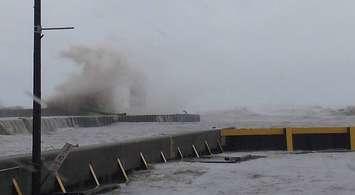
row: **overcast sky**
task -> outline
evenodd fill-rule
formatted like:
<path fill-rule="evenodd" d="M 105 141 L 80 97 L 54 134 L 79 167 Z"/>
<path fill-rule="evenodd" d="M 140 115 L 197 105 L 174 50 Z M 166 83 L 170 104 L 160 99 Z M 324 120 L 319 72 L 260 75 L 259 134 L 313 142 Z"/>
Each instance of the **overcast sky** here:
<path fill-rule="evenodd" d="M 137 65 L 146 73 L 148 83 L 152 86 L 149 90 L 167 97 L 177 96 L 189 108 L 194 109 L 209 108 L 214 109 L 242 105 L 304 105 L 346 105 L 355 103 L 355 91 L 353 85 L 355 78 L 355 11 L 355 1 L 350 0 L 193 0 L 67 0 L 44 0 L 43 5 L 43 26 L 76 26 L 74 31 L 47 32 L 43 40 L 43 95 L 48 96 L 53 92 L 53 88 L 67 78 L 70 73 L 77 71 L 71 62 L 61 58 L 59 52 L 73 45 L 110 45 L 125 55 L 130 63 Z M 0 0 L 0 22 L 1 26 L 0 47 L 0 92 L 0 103 L 7 105 L 18 105 L 31 106 L 31 99 L 23 92 L 32 90 L 32 1 L 14 0 Z"/>

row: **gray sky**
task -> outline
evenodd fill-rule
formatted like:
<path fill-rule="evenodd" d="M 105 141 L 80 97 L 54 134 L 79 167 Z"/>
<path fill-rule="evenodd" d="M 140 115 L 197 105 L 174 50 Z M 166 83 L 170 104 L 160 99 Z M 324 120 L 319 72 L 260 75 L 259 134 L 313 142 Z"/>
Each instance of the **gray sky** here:
<path fill-rule="evenodd" d="M 75 31 L 47 32 L 43 41 L 43 93 L 45 97 L 53 92 L 53 88 L 67 78 L 71 72 L 77 71 L 71 62 L 60 58 L 59 52 L 73 45 L 109 45 L 124 53 L 130 63 L 134 64 L 145 72 L 150 86 L 149 90 L 164 97 L 176 97 L 188 108 L 197 110 L 207 108 L 215 109 L 241 105 L 263 105 L 267 104 L 282 105 L 346 105 L 355 103 L 355 90 L 351 87 L 355 78 L 355 55 L 353 55 L 355 39 L 355 1 L 351 0 L 195 0 L 152 0 L 148 1 L 130 0 L 64 0 L 44 0 L 43 5 L 43 26 L 70 25 L 77 27 Z M 1 91 L 0 102 L 6 105 L 31 105 L 31 99 L 23 93 L 32 89 L 32 1 L 12 0 L 0 0 L 0 14 L 1 34 L 0 41 Z"/>

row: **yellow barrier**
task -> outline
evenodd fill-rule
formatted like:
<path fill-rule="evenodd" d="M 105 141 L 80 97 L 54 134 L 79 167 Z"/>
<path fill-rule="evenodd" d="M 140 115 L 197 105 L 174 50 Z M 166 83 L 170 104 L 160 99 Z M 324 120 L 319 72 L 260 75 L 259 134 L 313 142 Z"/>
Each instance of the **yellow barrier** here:
<path fill-rule="evenodd" d="M 350 140 L 351 150 L 355 151 L 355 127 L 351 127 L 349 128 Z"/>
<path fill-rule="evenodd" d="M 294 147 L 293 149 L 293 132 L 291 128 L 286 128 L 285 132 L 286 134 L 286 138 L 287 150 L 289 151 L 293 151 Z"/>
<path fill-rule="evenodd" d="M 290 128 L 292 132 L 292 134 L 343 134 L 348 133 L 348 128 L 346 127 L 319 127 L 315 128 Z"/>
<path fill-rule="evenodd" d="M 282 128 L 270 128 L 268 129 L 222 129 L 222 136 L 240 136 L 257 135 L 283 135 L 284 133 L 284 129 Z"/>
<path fill-rule="evenodd" d="M 236 136 L 254 136 L 277 135 L 281 135 L 285 136 L 287 148 L 290 152 L 294 150 L 293 139 L 293 135 L 308 134 L 348 134 L 350 141 L 350 149 L 355 151 L 355 127 L 312 127 L 308 128 L 268 128 L 248 129 L 244 128 L 240 129 L 231 128 L 221 129 L 221 135 L 225 137 Z"/>

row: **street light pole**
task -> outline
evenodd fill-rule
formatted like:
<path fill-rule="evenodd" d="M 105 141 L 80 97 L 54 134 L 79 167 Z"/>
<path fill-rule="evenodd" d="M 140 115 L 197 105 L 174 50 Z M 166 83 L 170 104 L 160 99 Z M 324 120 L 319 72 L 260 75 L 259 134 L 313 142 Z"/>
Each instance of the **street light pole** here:
<path fill-rule="evenodd" d="M 61 30 L 74 29 L 74 27 L 56 27 L 42 28 L 41 21 L 41 0 L 34 0 L 34 39 L 33 62 L 33 118 L 32 141 L 32 162 L 35 170 L 32 174 L 32 195 L 40 195 L 41 189 L 41 171 L 42 167 L 41 156 L 41 94 L 41 39 L 43 36 L 42 32 L 46 30 Z"/>
<path fill-rule="evenodd" d="M 35 170 L 32 174 L 32 195 L 39 195 L 41 186 L 41 170 L 42 166 L 41 159 L 41 106 L 40 102 L 33 99 L 33 129 L 32 136 L 33 134 L 32 141 L 32 162 Z M 41 39 L 42 35 L 41 18 L 41 0 L 34 0 L 34 39 L 33 62 L 33 93 L 35 98 L 41 99 Z"/>

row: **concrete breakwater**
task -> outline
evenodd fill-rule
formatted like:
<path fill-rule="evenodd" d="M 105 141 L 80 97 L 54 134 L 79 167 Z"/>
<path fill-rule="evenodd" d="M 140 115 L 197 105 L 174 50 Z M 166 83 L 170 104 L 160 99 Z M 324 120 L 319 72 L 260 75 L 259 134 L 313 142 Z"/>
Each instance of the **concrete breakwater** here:
<path fill-rule="evenodd" d="M 42 118 L 41 124 L 43 133 L 49 133 L 58 129 L 62 128 L 85 127 L 92 127 L 103 126 L 111 124 L 118 120 L 113 116 L 100 116 L 98 117 L 92 116 L 88 117 L 46 117 Z M 32 118 L 7 118 L 3 119 L 0 119 L 0 135 L 28 134 L 32 133 Z"/>
<path fill-rule="evenodd" d="M 191 114 L 174 114 L 170 115 L 125 115 L 127 116 L 116 115 L 104 116 L 106 115 L 94 116 L 64 116 L 42 117 L 42 133 L 48 133 L 54 131 L 61 128 L 88 127 L 96 127 L 109 125 L 116 122 L 200 122 L 200 116 Z M 32 118 L 27 117 L 23 118 L 4 118 L 0 119 L 0 135 L 4 135 L 25 134 L 32 133 Z"/>
<path fill-rule="evenodd" d="M 179 148 L 184 157 L 193 156 L 194 152 L 193 145 L 200 154 L 208 153 L 207 143 L 212 150 L 218 150 L 218 140 L 220 140 L 220 130 L 205 131 L 146 139 L 135 140 L 128 142 L 81 147 L 71 152 L 58 172 L 67 191 L 74 191 L 91 188 L 95 188 L 95 182 L 89 168 L 89 164 L 94 167 L 96 175 L 101 184 L 110 183 L 118 183 L 124 180 L 119 168 L 119 164 L 117 162 L 117 158 L 119 158 L 125 170 L 128 171 L 140 168 L 142 165 L 140 154 L 143 154 L 148 163 L 155 163 L 162 162 L 162 152 L 167 160 L 178 159 L 179 155 L 178 148 Z M 24 155 L 0 159 L 0 191 L 2 195 L 8 195 L 13 194 L 14 188 L 14 178 L 24 194 L 30 194 L 31 174 L 32 171 L 30 163 L 31 159 L 30 155 Z M 50 175 L 43 183 L 42 189 L 42 193 L 60 192 L 59 184 L 54 175 Z M 52 162 L 58 152 L 48 152 L 43 155 L 43 163 L 45 167 Z M 48 171 L 44 167 L 43 172 L 45 176 Z"/>

